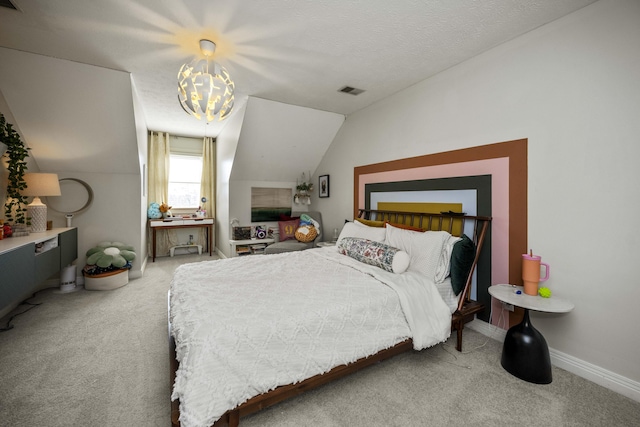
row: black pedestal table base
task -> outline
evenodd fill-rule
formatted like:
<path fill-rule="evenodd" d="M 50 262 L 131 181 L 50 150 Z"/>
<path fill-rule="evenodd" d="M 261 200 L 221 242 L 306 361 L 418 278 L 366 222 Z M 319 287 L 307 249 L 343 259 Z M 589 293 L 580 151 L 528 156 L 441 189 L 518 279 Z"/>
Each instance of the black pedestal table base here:
<path fill-rule="evenodd" d="M 525 308 L 524 317 L 521 323 L 510 328 L 507 332 L 504 342 L 501 363 L 504 369 L 513 375 L 525 381 L 538 384 L 548 384 L 552 382 L 552 377 L 550 357 L 547 343 L 542 334 L 532 326 L 529 317 L 529 310 Z"/>

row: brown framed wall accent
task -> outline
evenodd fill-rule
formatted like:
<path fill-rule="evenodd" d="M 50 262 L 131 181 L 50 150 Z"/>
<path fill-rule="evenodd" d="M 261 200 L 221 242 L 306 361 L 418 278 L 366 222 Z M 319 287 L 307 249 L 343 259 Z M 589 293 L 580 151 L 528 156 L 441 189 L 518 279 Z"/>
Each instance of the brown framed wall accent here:
<path fill-rule="evenodd" d="M 375 173 L 395 171 L 432 166 L 436 166 L 492 159 L 507 158 L 509 163 L 508 182 L 509 237 L 508 264 L 508 272 L 509 282 L 513 284 L 521 284 L 521 254 L 527 253 L 527 218 L 528 204 L 527 200 L 528 180 L 527 159 L 528 139 L 516 140 L 426 155 L 356 167 L 354 169 L 354 203 L 353 207 L 354 217 L 358 214 L 359 205 L 361 186 L 361 176 Z"/>

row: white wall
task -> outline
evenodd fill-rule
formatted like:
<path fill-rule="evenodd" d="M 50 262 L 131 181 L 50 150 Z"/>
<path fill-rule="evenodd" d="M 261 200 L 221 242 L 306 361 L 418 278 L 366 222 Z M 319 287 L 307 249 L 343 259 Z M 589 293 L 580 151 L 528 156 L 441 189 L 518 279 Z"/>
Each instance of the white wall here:
<path fill-rule="evenodd" d="M 218 249 L 228 257 L 230 252 L 229 240 L 231 218 L 237 218 L 242 225 L 251 225 L 251 187 L 290 188 L 295 192 L 296 180 L 303 174 L 313 173 L 323 154 L 344 121 L 343 115 L 256 98 L 250 96 L 242 111 L 242 123 L 238 118 L 238 112 L 234 112 L 230 119 L 232 123 L 227 124 L 217 139 L 218 168 L 217 201 Z M 296 211 L 307 211 L 309 206 L 295 205 L 292 198 L 292 209 Z M 318 182 L 316 178 L 312 182 Z M 265 223 L 271 225 L 276 223 Z"/>
<path fill-rule="evenodd" d="M 321 211 L 328 230 L 339 225 L 352 215 L 353 167 L 379 162 L 528 137 L 529 154 L 528 225 L 529 245 L 551 265 L 551 279 L 546 283 L 554 293 L 575 302 L 575 311 L 565 315 L 534 315 L 532 321 L 545 336 L 550 347 L 573 358 L 625 377 L 637 385 L 640 380 L 640 335 L 634 329 L 640 292 L 637 275 L 636 234 L 633 215 L 640 210 L 639 174 L 640 136 L 640 2 L 633 0 L 603 0 L 476 57 L 348 117 L 317 170 L 331 175 L 331 198 L 314 200 L 313 209 Z"/>
<path fill-rule="evenodd" d="M 0 47 L 0 90 L 2 97 L 0 108 L 5 113 L 8 109 L 13 117 L 13 123 L 18 129 L 22 128 L 23 141 L 31 148 L 31 155 L 37 167 L 29 166 L 29 171 L 55 172 L 62 178 L 75 178 L 87 182 L 94 191 L 93 206 L 73 219 L 73 225 L 79 227 L 77 271 L 85 267 L 85 251 L 101 241 L 118 240 L 135 247 L 137 256 L 129 275 L 134 278 L 142 274 L 142 262 L 146 257 L 145 242 L 146 201 L 142 188 L 142 165 L 146 158 L 146 125 L 130 74 L 123 72 Z M 48 216 L 57 228 L 65 225 L 64 217 L 49 209 Z M 30 92 L 26 89 L 37 88 L 41 100 L 35 103 L 23 94 Z M 6 191 L 0 192 L 3 203 Z"/>
<path fill-rule="evenodd" d="M 147 211 L 149 203 L 147 190 L 148 176 L 147 162 L 148 154 L 148 142 L 149 140 L 144 112 L 136 87 L 135 82 L 131 78 L 132 90 L 132 97 L 136 131 L 138 155 L 138 163 L 140 172 L 138 182 L 138 189 L 140 197 L 139 207 L 140 211 L 139 224 L 139 231 L 137 234 L 139 241 L 139 252 L 136 254 L 140 261 L 140 276 L 146 267 L 148 249 L 147 240 L 148 234 L 147 227 Z M 135 277 L 138 271 L 134 271 L 131 275 Z"/>
<path fill-rule="evenodd" d="M 133 174 L 121 174 L 87 173 L 58 171 L 59 178 L 74 178 L 84 181 L 92 188 L 94 195 L 93 203 L 87 210 L 75 216 L 72 221 L 72 225 L 78 228 L 78 258 L 76 263 L 79 273 L 86 263 L 86 251 L 97 244 L 104 241 L 118 241 L 133 246 L 136 251 L 136 258 L 129 273 L 130 278 L 140 277 L 141 273 L 141 267 L 144 260 L 140 255 L 145 250 L 141 248 L 140 209 L 141 198 L 140 185 L 140 176 Z M 53 221 L 53 227 L 64 227 L 66 223 L 64 215 L 48 209 L 48 218 Z"/>
<path fill-rule="evenodd" d="M 216 139 L 216 160 L 217 164 L 216 173 L 216 210 L 215 214 L 216 222 L 216 246 L 221 253 L 227 257 L 231 254 L 228 242 L 229 238 L 229 227 L 230 221 L 229 206 L 231 197 L 230 188 L 230 178 L 242 126 L 246 109 L 246 102 L 240 104 L 235 106 L 235 110 L 227 120 L 225 126 Z"/>
<path fill-rule="evenodd" d="M 231 219 L 237 218 L 240 225 L 245 226 L 254 225 L 277 226 L 277 222 L 261 222 L 255 223 L 251 222 L 251 191 L 253 187 L 266 188 L 290 188 L 292 192 L 291 206 L 292 212 L 305 212 L 309 211 L 309 206 L 301 204 L 295 204 L 292 197 L 295 193 L 296 181 L 237 181 L 235 180 L 230 182 L 230 191 L 233 196 L 229 208 L 229 221 L 226 228 L 229 228 Z M 223 243 L 222 246 L 229 246 L 229 242 Z"/>
<path fill-rule="evenodd" d="M 287 181 L 294 180 L 304 172 L 314 171 L 344 121 L 344 115 L 252 97 L 248 97 L 245 118 L 234 161 L 231 180 L 256 180 Z"/>

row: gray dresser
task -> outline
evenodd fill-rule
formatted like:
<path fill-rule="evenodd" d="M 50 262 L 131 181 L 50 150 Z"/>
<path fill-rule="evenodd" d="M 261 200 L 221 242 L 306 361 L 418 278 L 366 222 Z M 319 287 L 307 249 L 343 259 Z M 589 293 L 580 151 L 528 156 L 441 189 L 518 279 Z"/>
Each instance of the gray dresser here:
<path fill-rule="evenodd" d="M 58 273 L 77 258 L 77 228 L 57 228 L 40 233 L 33 233 L 28 236 L 6 238 L 0 241 L 0 317 L 4 316 L 21 302 L 43 287 L 43 283 L 49 278 Z"/>

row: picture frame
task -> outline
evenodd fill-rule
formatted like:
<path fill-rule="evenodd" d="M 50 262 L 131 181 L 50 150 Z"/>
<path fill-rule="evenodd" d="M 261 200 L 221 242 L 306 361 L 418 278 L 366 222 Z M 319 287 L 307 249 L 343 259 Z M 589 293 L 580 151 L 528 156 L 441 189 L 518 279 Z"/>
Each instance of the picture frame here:
<path fill-rule="evenodd" d="M 329 179 L 329 175 L 323 175 L 319 176 L 319 197 L 322 198 L 328 198 L 330 193 Z"/>

